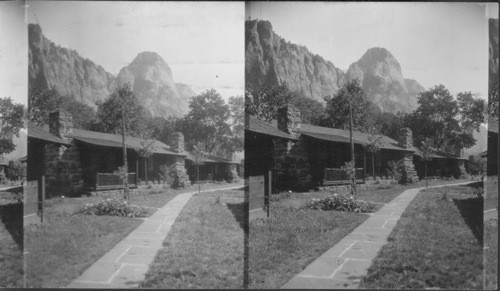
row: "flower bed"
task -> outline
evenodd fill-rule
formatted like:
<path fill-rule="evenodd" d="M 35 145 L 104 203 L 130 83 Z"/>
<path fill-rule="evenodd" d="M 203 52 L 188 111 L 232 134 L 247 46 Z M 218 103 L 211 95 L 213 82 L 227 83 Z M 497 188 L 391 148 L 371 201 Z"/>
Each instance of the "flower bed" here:
<path fill-rule="evenodd" d="M 127 201 L 120 199 L 113 199 L 109 198 L 104 200 L 103 200 L 96 204 L 92 204 L 88 203 L 84 206 L 81 212 L 88 215 L 96 215 L 100 216 L 103 215 L 114 216 L 137 217 L 144 217 L 147 215 L 147 211 L 145 208 L 128 204 Z"/>
<path fill-rule="evenodd" d="M 368 202 L 356 200 L 351 196 L 343 194 L 335 194 L 319 199 L 314 199 L 306 206 L 311 209 L 330 210 L 342 211 L 359 212 L 371 212 L 375 208 L 374 204 Z"/>

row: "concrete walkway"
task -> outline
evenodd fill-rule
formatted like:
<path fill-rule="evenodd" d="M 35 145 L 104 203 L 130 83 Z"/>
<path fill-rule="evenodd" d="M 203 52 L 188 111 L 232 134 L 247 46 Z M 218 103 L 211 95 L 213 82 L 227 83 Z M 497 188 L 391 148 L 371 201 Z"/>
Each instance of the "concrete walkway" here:
<path fill-rule="evenodd" d="M 425 187 L 420 188 L 410 189 L 405 191 L 384 206 L 345 237 L 337 244 L 322 255 L 284 285 L 280 288 L 291 289 L 329 289 L 358 288 L 362 278 L 366 275 L 372 261 L 377 255 L 379 251 L 386 242 L 389 235 L 404 211 L 420 190 L 425 189 Z M 454 184 L 431 186 L 429 188 L 470 184 L 470 182 L 463 182 Z"/>
<path fill-rule="evenodd" d="M 178 195 L 148 218 L 139 226 L 113 248 L 90 267 L 79 277 L 66 287 L 71 288 L 137 288 L 139 284 L 144 278 L 149 266 L 153 261 L 158 250 L 162 248 L 162 244 L 180 212 L 194 194 L 199 192 L 195 191 Z M 238 189 L 243 187 L 243 185 L 224 188 L 207 190 L 202 191 L 202 193 L 223 190 Z"/>

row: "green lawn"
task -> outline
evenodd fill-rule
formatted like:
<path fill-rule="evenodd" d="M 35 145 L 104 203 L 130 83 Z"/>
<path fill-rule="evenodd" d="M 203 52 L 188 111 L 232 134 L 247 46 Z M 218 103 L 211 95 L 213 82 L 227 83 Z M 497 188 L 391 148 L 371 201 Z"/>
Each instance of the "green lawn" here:
<path fill-rule="evenodd" d="M 361 288 L 377 289 L 381 288 L 412 289 L 434 288 L 453 289 L 481 289 L 483 278 L 483 253 L 482 246 L 483 232 L 482 225 L 483 200 L 477 197 L 477 191 L 481 190 L 467 186 L 454 186 L 421 191 L 404 212 L 390 236 L 369 269 L 367 277 L 361 282 Z"/>
<path fill-rule="evenodd" d="M 47 288 L 64 287 L 81 274 L 96 261 L 124 238 L 142 222 L 142 220 L 122 217 L 98 216 L 90 216 L 63 211 L 59 211 L 57 204 L 47 207 L 44 217 L 44 223 L 39 225 L 30 225 L 25 227 L 25 237 L 26 287 Z M 69 205 L 65 210 L 72 209 Z"/>
<path fill-rule="evenodd" d="M 338 242 L 360 224 L 370 216 L 366 214 L 305 209 L 301 207 L 313 198 L 323 197 L 325 193 L 317 192 L 299 193 L 272 195 L 270 206 L 270 217 L 252 220 L 249 227 L 249 288 L 265 289 L 279 288 L 318 257 Z"/>
<path fill-rule="evenodd" d="M 30 225 L 25 228 L 26 286 L 50 288 L 57 287 L 64 287 L 81 274 L 96 261 L 144 221 L 144 220 L 121 217 L 79 215 L 79 212 L 86 203 L 95 203 L 108 198 L 122 198 L 122 193 L 106 194 L 111 192 L 100 192 L 97 196 L 88 197 L 84 196 L 76 198 L 54 198 L 46 201 L 44 216 L 44 223 L 40 225 Z M 150 189 L 140 193 L 131 194 L 129 203 L 148 208 L 148 216 L 173 199 L 177 194 L 198 190 L 198 184 L 182 189 L 162 189 L 158 190 Z M 202 184 L 201 190 L 234 186 L 238 184 L 217 183 L 219 184 Z"/>
<path fill-rule="evenodd" d="M 422 187 L 426 186 L 425 180 L 420 181 L 407 185 L 382 183 L 380 184 L 358 184 L 357 199 L 362 200 L 378 203 L 388 203 L 404 191 L 408 189 Z M 446 180 L 436 179 L 429 179 L 428 182 L 429 186 L 445 184 L 451 184 L 463 182 L 470 182 L 470 180 L 462 179 L 450 179 Z M 349 193 L 350 190 L 345 189 L 345 187 L 330 187 L 333 191 L 340 192 Z M 328 192 L 327 190 L 322 192 Z"/>
<path fill-rule="evenodd" d="M 244 228 L 244 191 L 229 190 L 197 194 L 193 196 L 178 216 L 164 243 L 164 247 L 159 251 L 150 267 L 145 279 L 139 286 L 146 288 L 232 288 L 243 288 Z"/>
<path fill-rule="evenodd" d="M 498 277 L 498 223 L 496 219 L 492 219 L 485 222 L 484 229 L 484 256 L 485 262 L 484 267 L 485 285 L 485 289 L 496 290 L 498 285 L 497 281 Z"/>
<path fill-rule="evenodd" d="M 10 193 L 0 192 L 0 199 L 2 200 L 0 203 L 0 288 L 18 288 L 23 287 L 23 203 L 14 203 L 10 198 Z"/>

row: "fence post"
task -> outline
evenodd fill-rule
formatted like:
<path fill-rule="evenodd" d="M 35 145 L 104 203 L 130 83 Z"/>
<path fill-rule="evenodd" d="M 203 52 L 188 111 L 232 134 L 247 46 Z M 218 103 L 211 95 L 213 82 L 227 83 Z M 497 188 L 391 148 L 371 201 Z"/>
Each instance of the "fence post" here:
<path fill-rule="evenodd" d="M 268 172 L 268 183 L 267 200 L 267 217 L 269 217 L 269 215 L 270 209 L 269 211 L 270 205 L 270 198 L 272 191 L 272 172 L 270 169 Z"/>
<path fill-rule="evenodd" d="M 38 209 L 40 212 L 40 217 L 42 224 L 43 222 L 44 205 L 45 199 L 45 177 L 43 174 L 38 180 Z"/>

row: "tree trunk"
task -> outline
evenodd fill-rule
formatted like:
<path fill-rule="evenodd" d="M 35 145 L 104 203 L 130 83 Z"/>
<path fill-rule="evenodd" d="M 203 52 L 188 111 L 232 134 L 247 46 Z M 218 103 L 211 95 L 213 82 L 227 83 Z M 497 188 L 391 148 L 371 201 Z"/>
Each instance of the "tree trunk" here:
<path fill-rule="evenodd" d="M 145 175 L 145 179 L 146 185 L 148 185 L 148 181 L 147 168 L 147 157 L 144 157 L 144 165 Z"/>
<path fill-rule="evenodd" d="M 124 104 L 122 104 L 122 135 L 123 155 L 123 165 L 127 173 L 123 182 L 124 186 L 124 199 L 127 200 L 129 199 L 128 178 L 128 170 L 127 153 L 127 149 L 125 141 L 125 121 Z"/>
<path fill-rule="evenodd" d="M 427 161 L 425 161 L 425 169 L 424 178 L 426 182 L 426 188 L 428 188 L 427 172 Z"/>
<path fill-rule="evenodd" d="M 356 170 L 355 163 L 354 143 L 353 140 L 353 128 L 352 107 L 352 101 L 350 97 L 349 102 L 349 125 L 350 137 L 351 155 L 351 159 L 353 163 L 354 169 L 353 177 L 351 177 L 351 195 L 352 193 L 355 199 L 357 195 L 356 186 L 356 180 L 355 173 L 356 175 L 355 168 Z"/>
<path fill-rule="evenodd" d="M 199 187 L 198 186 L 199 190 L 199 194 L 201 191 L 201 186 L 199 182 L 199 166 L 197 163 L 196 167 L 197 171 L 197 183 Z"/>
<path fill-rule="evenodd" d="M 375 166 L 374 164 L 375 158 L 375 153 L 372 153 L 372 168 L 373 178 L 375 182 L 375 168 L 374 170 Z"/>

